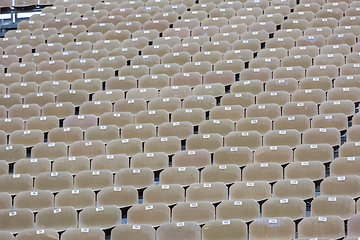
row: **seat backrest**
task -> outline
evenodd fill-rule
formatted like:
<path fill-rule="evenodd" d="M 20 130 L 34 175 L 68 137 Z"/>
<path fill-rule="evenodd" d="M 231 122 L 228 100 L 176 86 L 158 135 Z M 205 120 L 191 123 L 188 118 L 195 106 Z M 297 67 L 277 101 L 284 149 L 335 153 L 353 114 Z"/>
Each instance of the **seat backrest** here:
<path fill-rule="evenodd" d="M 340 217 L 336 216 L 328 216 L 326 217 L 308 217 L 299 223 L 298 228 L 298 234 L 300 238 L 326 237 L 333 238 L 339 238 L 344 237 L 345 233 L 344 225 L 343 221 Z"/>
<path fill-rule="evenodd" d="M 76 210 L 91 206 L 95 206 L 95 192 L 90 189 L 82 189 L 78 190 L 66 189 L 65 190 L 61 190 L 55 197 L 55 207 L 66 207 L 70 206 L 76 209 Z"/>
<path fill-rule="evenodd" d="M 131 206 L 138 203 L 138 194 L 136 189 L 132 186 L 124 186 L 120 187 L 106 187 L 101 189 L 97 196 L 97 201 L 99 206 L 114 205 L 118 207 L 126 207 Z"/>
<path fill-rule="evenodd" d="M 226 239 L 237 238 L 241 239 L 242 238 L 247 238 L 248 231 L 247 230 L 247 226 L 246 224 L 243 220 L 239 219 L 233 219 L 229 220 L 212 220 L 206 223 L 203 228 L 202 233 L 202 239 L 205 240 L 214 240 L 220 238 Z"/>
<path fill-rule="evenodd" d="M 285 217 L 281 217 L 283 218 L 262 218 L 256 219 L 250 224 L 249 231 L 249 235 L 251 239 L 263 239 L 271 236 L 272 238 L 283 239 L 288 239 L 295 238 L 295 224 L 292 219 Z"/>
<path fill-rule="evenodd" d="M 188 223 L 179 222 L 177 223 L 167 223 L 163 224 L 157 229 L 156 234 L 156 239 L 163 240 L 169 239 L 170 238 L 175 240 L 186 239 L 192 239 L 197 240 L 201 239 L 201 229 L 199 225 L 193 222 L 186 222 Z"/>
<path fill-rule="evenodd" d="M 170 167 L 166 168 L 160 173 L 159 182 L 161 184 L 166 184 L 164 185 L 171 184 L 181 184 L 182 186 L 186 186 L 191 184 L 194 183 L 199 183 L 199 172 L 196 167 L 192 166 L 188 166 L 190 167 Z"/>
<path fill-rule="evenodd" d="M 104 229 L 108 229 L 113 227 L 121 223 L 122 214 L 120 209 L 117 206 L 113 205 L 107 205 L 109 206 L 93 207 L 87 207 L 83 209 L 79 215 L 79 228 L 85 228 L 98 227 Z"/>
<path fill-rule="evenodd" d="M 130 240 L 144 239 L 155 240 L 155 231 L 153 227 L 149 224 L 134 225 L 130 224 L 120 224 L 115 227 L 111 232 L 111 240 L 120 239 L 122 238 Z"/>
<path fill-rule="evenodd" d="M 242 182 L 236 182 L 230 187 L 229 196 L 229 200 L 253 199 L 257 201 L 265 200 L 271 198 L 271 187 L 269 183 L 265 181 L 245 182 L 246 181 Z"/>
<path fill-rule="evenodd" d="M 104 231 L 100 228 L 96 227 L 93 227 L 89 228 L 70 228 L 65 231 L 62 235 L 62 239 L 67 240 L 79 239 L 80 240 L 103 240 L 105 239 L 105 235 Z"/>
<path fill-rule="evenodd" d="M 133 205 L 128 211 L 127 219 L 129 224 L 151 224 L 153 227 L 158 226 L 165 223 L 169 223 L 170 221 L 170 208 L 164 203 L 154 203 L 150 205 L 140 204 Z"/>
<path fill-rule="evenodd" d="M 202 224 L 211 220 L 215 220 L 215 207 L 209 201 L 205 201 L 203 202 L 194 202 L 178 203 L 172 210 L 172 221 L 175 222 L 195 222 L 198 224 Z"/>
<path fill-rule="evenodd" d="M 37 211 L 47 207 L 53 207 L 54 205 L 54 195 L 48 190 L 42 190 L 40 191 L 34 192 L 28 191 L 24 191 L 16 195 L 14 199 L 14 208 L 16 209 L 27 208 L 31 210 L 32 211 Z"/>
<path fill-rule="evenodd" d="M 30 209 L 5 209 L 4 210 L 0 210 L 0 220 L 1 226 L 0 231 L 6 231 L 10 232 L 14 234 L 26 229 L 33 229 L 34 227 L 34 216 Z"/>
<path fill-rule="evenodd" d="M 37 213 L 36 217 L 36 221 L 35 229 L 46 229 L 48 228 L 53 229 L 57 231 L 63 231 L 69 228 L 73 228 L 77 227 L 77 221 L 78 219 L 76 210 L 72 207 L 63 207 L 59 208 L 53 207 L 49 207 L 51 208 L 43 208 Z"/>

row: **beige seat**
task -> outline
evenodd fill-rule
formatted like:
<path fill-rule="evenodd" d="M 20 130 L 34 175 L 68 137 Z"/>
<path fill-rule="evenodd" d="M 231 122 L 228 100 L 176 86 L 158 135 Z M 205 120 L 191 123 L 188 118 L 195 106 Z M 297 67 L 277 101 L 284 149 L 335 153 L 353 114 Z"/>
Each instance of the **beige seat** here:
<path fill-rule="evenodd" d="M 292 180 L 286 179 L 277 181 L 274 185 L 273 188 L 273 194 L 274 198 L 284 199 L 289 198 L 300 198 L 304 200 L 308 199 L 312 199 L 315 198 L 315 186 L 314 182 L 310 181 L 312 180 L 307 178 L 301 178 L 303 179 Z M 284 173 L 287 174 L 287 172 Z"/>
<path fill-rule="evenodd" d="M 107 205 L 109 206 L 93 207 L 87 207 L 83 209 L 79 215 L 79 228 L 87 228 L 98 227 L 102 229 L 109 229 L 121 223 L 122 214 L 120 209 L 116 206 L 112 205 Z"/>
<path fill-rule="evenodd" d="M 83 239 L 104 239 L 105 237 L 105 233 L 100 229 L 102 228 L 92 227 L 90 228 L 80 228 L 82 229 L 74 228 L 70 228 L 65 231 L 62 235 L 62 237 L 64 240 Z"/>
<path fill-rule="evenodd" d="M 301 162 L 320 161 L 325 163 L 333 160 L 334 156 L 333 150 L 329 144 L 306 144 L 304 143 L 298 147 L 294 152 L 294 161 L 296 162 L 300 161 Z"/>
<path fill-rule="evenodd" d="M 359 160 L 358 161 L 358 157 L 338 157 L 340 158 L 336 158 L 330 165 L 330 176 L 339 176 L 354 175 L 358 175 L 356 171 L 355 170 Z"/>
<path fill-rule="evenodd" d="M 345 233 L 345 229 L 343 222 L 340 217 L 336 216 L 328 216 L 326 217 L 310 217 L 306 218 L 302 221 L 299 224 L 298 229 L 298 233 L 299 237 L 310 238 L 314 237 L 319 238 L 319 237 L 338 238 L 344 237 Z"/>
<path fill-rule="evenodd" d="M 117 240 L 124 239 L 134 240 L 137 239 L 144 239 L 155 240 L 155 231 L 153 227 L 149 224 L 136 225 L 128 224 L 119 224 L 121 225 L 117 225 L 111 232 L 111 235 L 113 239 L 119 239 Z"/>
<path fill-rule="evenodd" d="M 28 174 L 17 174 L 13 175 L 1 175 L 0 177 L 1 181 L 0 188 L 1 192 L 6 192 L 12 195 L 18 194 L 19 193 L 23 191 L 31 191 L 32 189 L 32 183 L 31 176 Z"/>
<path fill-rule="evenodd" d="M 36 216 L 36 222 L 35 229 L 40 229 L 51 228 L 57 231 L 63 231 L 68 228 L 75 227 L 77 226 L 77 214 L 76 210 L 72 207 L 67 207 L 57 208 L 52 207 L 48 208 L 44 208 L 39 211 Z"/>
<path fill-rule="evenodd" d="M 38 175 L 35 179 L 34 185 L 34 189 L 35 191 L 40 190 L 49 190 L 53 192 L 57 192 L 66 189 L 71 189 L 73 186 L 73 179 L 70 173 L 68 172 L 57 172 L 49 173 L 45 172 L 47 173 L 42 173 Z"/>
<path fill-rule="evenodd" d="M 87 157 L 83 156 L 78 156 L 80 157 L 61 157 L 56 159 L 53 163 L 53 169 L 52 167 L 53 172 L 68 172 L 72 174 L 77 174 L 82 171 L 90 170 L 90 161 Z"/>
<path fill-rule="evenodd" d="M 268 237 L 280 239 L 294 239 L 295 237 L 295 223 L 290 218 L 286 217 L 282 217 L 280 218 L 262 218 L 256 219 L 250 224 L 249 231 L 249 237 L 252 239 L 263 239 Z"/>
<path fill-rule="evenodd" d="M 129 138 L 131 139 L 113 140 L 111 141 L 107 144 L 106 149 L 107 154 L 125 154 L 129 156 L 135 155 L 137 153 L 142 152 L 142 143 L 140 139 L 136 138 Z"/>
<path fill-rule="evenodd" d="M 311 216 L 314 217 L 319 217 L 334 216 L 332 215 L 338 216 L 342 219 L 348 219 L 355 214 L 355 202 L 351 197 L 347 196 L 336 196 L 332 197 L 321 195 L 323 196 L 319 196 L 314 199 L 311 205 Z"/>
<path fill-rule="evenodd" d="M 53 160 L 59 158 L 59 157 L 63 157 L 67 155 L 67 147 L 65 143 L 61 143 L 57 142 L 58 143 L 39 143 L 37 144 L 32 148 L 31 155 L 32 158 L 48 158 L 49 160 Z"/>
<path fill-rule="evenodd" d="M 191 166 L 189 167 L 178 167 L 180 168 L 173 167 L 169 167 L 164 169 L 160 174 L 160 179 L 159 183 L 162 184 L 181 184 L 182 186 L 186 186 L 191 184 L 194 183 L 198 183 L 199 181 L 199 173 L 196 167 Z"/>
<path fill-rule="evenodd" d="M 272 104 L 254 104 L 248 107 L 247 110 L 247 117 L 267 117 L 271 119 L 272 120 L 276 119 L 277 117 L 281 115 L 281 110 L 279 105 L 271 103 Z"/>
<path fill-rule="evenodd" d="M 215 208 L 210 202 L 206 201 L 204 202 L 193 202 L 179 203 L 173 208 L 172 213 L 172 221 L 177 222 L 187 222 L 191 221 L 195 222 L 199 224 L 202 224 L 208 221 L 216 219 L 215 218 Z"/>
<path fill-rule="evenodd" d="M 89 188 L 93 190 L 97 190 L 101 189 L 105 187 L 109 187 L 113 185 L 113 177 L 110 171 L 109 170 L 105 170 L 93 171 L 88 170 L 86 171 L 82 171 L 76 174 L 74 181 L 74 188 L 76 189 Z"/>
<path fill-rule="evenodd" d="M 262 135 L 266 133 L 271 130 L 272 130 L 271 121 L 269 118 L 265 117 L 259 117 L 251 118 L 247 117 L 249 118 L 243 118 L 236 122 L 236 131 L 245 131 L 243 132 L 250 131 L 256 131 L 260 133 Z M 244 137 L 246 137 L 246 134 L 244 134 Z"/>
<path fill-rule="evenodd" d="M 13 234 L 16 233 L 20 232 L 22 230 L 29 229 L 33 229 L 34 225 L 34 217 L 32 212 L 28 209 L 3 209 L 5 210 L 0 210 L 1 222 L 1 226 L 0 230 L 3 231 L 7 231 Z"/>
<path fill-rule="evenodd" d="M 314 181 L 320 180 L 325 178 L 325 168 L 323 164 L 319 161 L 311 161 L 309 162 L 298 162 L 290 163 L 285 169 L 285 179 L 291 179 L 308 178 Z"/>
<path fill-rule="evenodd" d="M 97 124 L 97 119 L 95 115 L 89 114 L 87 115 L 73 115 L 68 117 L 64 120 L 63 125 L 64 128 L 75 127 L 79 127 L 83 130 L 85 130 L 89 128 L 89 127 L 96 126 Z"/>
<path fill-rule="evenodd" d="M 327 101 L 321 104 L 319 108 L 319 113 L 322 114 L 342 113 L 343 113 L 347 116 L 351 116 L 355 114 L 354 109 L 355 104 L 350 100 L 342 100 L 338 101 Z"/>
<path fill-rule="evenodd" d="M 128 186 L 133 186 L 138 189 L 143 188 L 150 185 L 153 185 L 154 178 L 153 173 L 150 168 L 142 168 L 138 169 L 122 169 L 117 172 L 115 176 L 115 181 L 114 183 L 115 187 Z"/>
<path fill-rule="evenodd" d="M 330 128 L 314 128 L 306 130 L 303 135 L 303 143 L 306 144 L 317 144 L 326 143 L 332 146 L 336 146 L 340 145 L 340 133 L 338 129 L 332 127 Z"/>
<path fill-rule="evenodd" d="M 165 203 L 169 205 L 172 205 L 178 202 L 184 202 L 185 191 L 181 186 L 180 184 L 172 184 L 168 185 L 157 185 L 149 186 L 144 192 L 144 204 L 161 203 Z"/>
<path fill-rule="evenodd" d="M 165 223 L 169 223 L 170 221 L 170 208 L 164 203 L 154 203 L 150 205 L 140 204 L 133 205 L 128 211 L 128 220 L 129 224 L 151 224 L 153 227 L 158 226 Z"/>
<path fill-rule="evenodd" d="M 292 148 L 295 148 L 301 144 L 301 137 L 300 132 L 294 129 L 289 129 L 291 130 L 278 130 L 280 131 L 275 130 L 267 132 L 264 136 L 263 143 L 264 146 L 268 146 L 275 145 L 275 146 L 280 145 L 286 145 Z"/>
<path fill-rule="evenodd" d="M 205 149 L 211 152 L 213 152 L 218 148 L 223 146 L 223 140 L 220 134 L 216 133 L 212 133 L 212 134 L 196 134 L 189 137 L 186 143 L 186 149 L 191 151 L 192 150 L 201 149 Z"/>
<path fill-rule="evenodd" d="M 289 146 L 274 144 L 279 146 L 265 146 L 257 148 L 254 153 L 254 162 L 257 163 L 261 163 L 276 162 L 283 165 L 292 162 L 293 158 L 293 154 L 292 150 Z"/>
<path fill-rule="evenodd" d="M 44 238 L 52 238 L 58 240 L 59 238 L 59 236 L 57 232 L 53 229 L 49 229 L 39 230 L 40 231 L 33 229 L 27 229 L 20 231 L 16 237 L 16 239 L 21 240 L 38 238 L 39 235 Z M 7 238 L 4 239 L 7 240 Z M 12 237 L 11 239 L 13 239 Z"/>
<path fill-rule="evenodd" d="M 54 197 L 52 193 L 48 190 L 44 190 L 42 191 L 34 192 L 26 191 L 19 193 L 14 199 L 14 208 L 17 209 L 27 208 L 34 212 L 41 210 L 42 208 L 53 207 L 54 205 Z"/>
<path fill-rule="evenodd" d="M 221 182 L 214 182 L 210 183 L 195 183 L 190 185 L 186 190 L 186 202 L 211 201 L 210 202 L 214 203 L 222 201 L 227 199 L 227 192 L 228 190 L 225 184 Z"/>
<path fill-rule="evenodd" d="M 270 199 L 263 204 L 262 207 L 262 216 L 263 218 L 267 218 L 284 217 L 285 216 L 290 218 L 295 221 L 303 218 L 306 217 L 306 205 L 304 201 L 301 199 L 296 197 L 294 198 L 290 198 L 284 199 L 274 198 Z"/>
<path fill-rule="evenodd" d="M 66 190 L 61 190 L 55 197 L 55 207 L 65 207 L 70 206 L 76 209 L 77 210 L 82 209 L 89 206 L 95 206 L 95 193 L 90 189 L 83 189 L 79 190 L 65 189 Z"/>
<path fill-rule="evenodd" d="M 305 115 L 298 115 L 294 116 L 289 116 L 291 117 L 285 116 L 281 116 L 277 118 L 274 120 L 274 124 L 273 126 L 274 130 L 280 130 L 295 129 L 301 133 L 305 132 L 306 130 L 310 128 L 310 119 Z"/>
<path fill-rule="evenodd" d="M 199 225 L 193 222 L 188 222 L 186 223 L 181 222 L 177 223 L 166 223 L 161 225 L 156 232 L 156 238 L 160 240 L 163 240 L 171 238 L 174 239 L 200 239 L 201 237 L 201 229 Z"/>
<path fill-rule="evenodd" d="M 105 145 L 102 141 L 98 140 L 93 140 L 95 141 L 77 141 L 71 144 L 69 148 L 69 156 L 87 156 L 88 158 L 92 158 L 98 155 L 104 155 L 105 153 Z"/>
<path fill-rule="evenodd" d="M 131 186 L 124 186 L 122 187 L 108 187 L 101 189 L 101 190 L 98 194 L 98 205 L 104 206 L 109 205 L 115 205 L 118 207 L 124 207 L 131 206 L 138 203 L 138 197 L 137 192 L 135 188 Z"/>
<path fill-rule="evenodd" d="M 17 161 L 14 165 L 14 169 L 13 170 L 14 174 L 28 174 L 34 177 L 38 175 L 43 172 L 51 172 L 51 165 L 50 161 L 46 158 L 41 158 L 39 159 L 21 159 Z"/>
<path fill-rule="evenodd" d="M 347 175 L 349 176 L 331 177 L 325 178 L 323 182 L 321 184 L 321 195 L 331 195 L 329 196 L 340 195 L 349 196 L 353 198 L 355 198 L 360 195 L 359 194 L 359 180 L 360 180 L 359 176 L 353 175 Z"/>
<path fill-rule="evenodd" d="M 251 149 L 247 147 L 219 147 L 214 153 L 214 164 L 222 165 L 235 164 L 239 166 L 239 167 L 244 166 L 252 162 L 253 156 Z M 219 169 L 220 171 L 220 166 Z"/>
<path fill-rule="evenodd" d="M 242 179 L 246 181 L 262 181 L 275 182 L 283 178 L 283 173 L 281 165 L 278 163 L 273 163 L 275 162 L 271 163 L 255 163 L 247 165 L 244 169 Z"/>

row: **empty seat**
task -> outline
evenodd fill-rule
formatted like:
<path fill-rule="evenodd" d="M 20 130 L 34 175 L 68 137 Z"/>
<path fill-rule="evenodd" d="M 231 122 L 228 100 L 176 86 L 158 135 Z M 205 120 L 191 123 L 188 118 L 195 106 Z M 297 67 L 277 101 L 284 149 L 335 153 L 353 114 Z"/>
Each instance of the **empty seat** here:
<path fill-rule="evenodd" d="M 275 130 L 267 132 L 264 136 L 263 143 L 264 146 L 269 146 L 286 145 L 292 148 L 294 148 L 301 144 L 301 133 L 294 129 L 289 129 L 291 130 L 278 130 L 280 131 Z"/>
<path fill-rule="evenodd" d="M 254 150 L 259 147 L 262 146 L 262 138 L 260 133 L 256 131 L 249 131 L 247 132 L 231 132 L 225 136 L 224 143 L 226 147 L 248 147 L 253 150 Z"/>
<path fill-rule="evenodd" d="M 313 238 L 313 237 L 317 238 L 322 237 L 335 238 L 339 238 L 344 237 L 345 233 L 345 229 L 343 222 L 340 217 L 336 216 L 328 216 L 326 217 L 309 217 L 300 222 L 298 226 L 298 233 L 299 237 L 308 238 Z"/>
<path fill-rule="evenodd" d="M 163 152 L 157 152 L 153 153 L 141 153 L 135 154 L 132 158 L 130 167 L 133 168 L 147 168 L 147 167 L 154 171 L 160 170 L 166 168 L 169 164 L 168 155 Z"/>
<path fill-rule="evenodd" d="M 98 140 L 93 140 L 95 141 L 77 141 L 72 143 L 69 148 L 69 156 L 86 156 L 90 158 L 92 158 L 98 155 L 104 155 L 105 153 L 105 145 L 102 141 Z"/>
<path fill-rule="evenodd" d="M 295 224 L 290 218 L 286 217 L 281 217 L 283 218 L 262 218 L 256 219 L 250 224 L 249 231 L 249 237 L 252 239 L 263 239 L 268 237 L 282 239 L 288 239 L 295 238 Z"/>
<path fill-rule="evenodd" d="M 31 191 L 32 189 L 32 179 L 30 175 L 28 174 L 16 174 L 12 175 L 1 175 L 0 177 L 1 181 L 0 186 L 0 191 L 2 192 L 6 192 L 12 195 L 17 194 L 23 191 Z"/>
<path fill-rule="evenodd" d="M 181 150 L 181 143 L 179 138 L 174 136 L 169 136 L 171 137 L 160 138 L 162 137 L 152 137 L 145 141 L 144 148 L 144 152 L 164 152 L 169 155 L 171 155 Z"/>
<path fill-rule="evenodd" d="M 171 205 L 178 202 L 183 202 L 185 193 L 184 189 L 178 184 L 172 184 L 170 185 L 157 185 L 149 186 L 144 192 L 144 203 L 146 204 L 159 203 L 165 203 L 169 205 Z"/>
<path fill-rule="evenodd" d="M 109 206 L 93 207 L 87 207 L 83 209 L 79 215 L 79 228 L 85 228 L 98 227 L 104 229 L 108 229 L 113 227 L 121 223 L 122 214 L 120 209 L 116 206 L 112 205 L 107 205 Z"/>
<path fill-rule="evenodd" d="M 311 162 L 299 162 L 291 163 L 287 166 L 285 168 L 285 179 L 291 179 L 308 178 L 314 181 L 320 180 L 325 178 L 325 166 L 319 161 L 313 161 Z"/>
<path fill-rule="evenodd" d="M 105 170 L 93 171 L 87 170 L 89 171 L 82 171 L 76 174 L 74 181 L 74 188 L 77 189 L 85 188 L 89 188 L 93 190 L 97 190 L 101 189 L 105 187 L 109 187 L 113 185 L 113 177 L 110 171 L 109 170 Z"/>
<path fill-rule="evenodd" d="M 48 190 L 44 190 L 42 191 L 34 192 L 26 191 L 19 193 L 14 199 L 14 208 L 17 209 L 27 208 L 34 212 L 34 211 L 38 211 L 42 209 L 42 208 L 53 207 L 54 205 L 54 197 L 52 193 Z"/>
<path fill-rule="evenodd" d="M 100 229 L 102 228 L 92 227 L 90 228 L 80 228 L 82 229 L 76 228 L 70 228 L 65 231 L 62 235 L 62 237 L 64 240 L 68 240 L 79 239 L 79 240 L 86 239 L 95 239 L 93 240 L 101 239 L 105 239 L 105 233 Z"/>
<path fill-rule="evenodd" d="M 117 172 L 115 176 L 115 181 L 114 183 L 115 187 L 128 186 L 133 186 L 140 189 L 153 184 L 154 178 L 153 173 L 150 168 L 142 168 L 138 169 L 122 169 Z"/>
<path fill-rule="evenodd" d="M 321 195 L 332 195 L 330 196 L 338 195 L 342 195 L 349 196 L 353 198 L 355 198 L 360 195 L 359 194 L 359 187 L 360 179 L 358 176 L 354 175 L 347 175 L 349 176 L 331 177 L 325 178 L 323 182 L 321 184 Z"/>
<path fill-rule="evenodd" d="M 162 184 L 180 184 L 184 186 L 189 185 L 193 183 L 198 183 L 199 181 L 199 173 L 196 167 L 178 167 L 180 168 L 172 167 L 168 167 L 163 170 L 160 174 L 159 183 Z"/>
<path fill-rule="evenodd" d="M 278 130 L 295 129 L 301 133 L 305 132 L 306 130 L 310 128 L 310 120 L 307 116 L 303 115 L 299 115 L 295 116 L 281 116 L 275 119 L 274 122 L 274 130 Z"/>
<path fill-rule="evenodd" d="M 56 195 L 55 200 L 55 207 L 63 207 L 70 206 L 78 210 L 78 209 L 82 209 L 89 206 L 95 206 L 95 193 L 90 189 L 82 189 L 78 190 L 67 189 L 63 190 L 62 190 Z"/>
<path fill-rule="evenodd" d="M 305 131 L 303 135 L 303 143 L 306 144 L 317 144 L 326 143 L 332 146 L 336 146 L 340 145 L 340 133 L 338 129 L 334 128 L 313 128 Z"/>
<path fill-rule="evenodd" d="M 211 152 L 213 152 L 218 148 L 223 146 L 223 140 L 220 134 L 214 133 L 210 134 L 204 134 L 206 135 L 201 134 L 193 135 L 189 137 L 186 143 L 186 149 L 188 150 L 205 149 Z"/>
<path fill-rule="evenodd" d="M 273 144 L 276 145 L 280 145 L 280 146 L 265 146 L 257 148 L 254 153 L 254 162 L 257 163 L 261 163 L 276 162 L 280 164 L 286 164 L 293 161 L 293 154 L 292 150 L 289 146 L 283 145 L 282 147 L 280 144 Z"/>
<path fill-rule="evenodd" d="M 32 158 L 48 158 L 49 160 L 53 160 L 59 158 L 59 157 L 63 157 L 67 155 L 67 148 L 66 144 L 61 142 L 62 143 L 59 142 L 55 143 L 39 143 L 37 144 L 32 148 L 31 155 Z"/>
<path fill-rule="evenodd" d="M 211 183 L 197 183 L 191 184 L 188 189 L 187 187 L 186 194 L 186 201 L 189 202 L 206 201 L 215 202 L 219 202 L 227 199 L 227 190 L 228 192 L 226 185 L 223 183 L 217 182 L 213 182 Z"/>
<path fill-rule="evenodd" d="M 57 192 L 61 190 L 67 189 L 71 189 L 73 186 L 73 179 L 70 173 L 66 172 L 57 172 L 49 173 L 45 172 L 47 173 L 42 173 L 38 175 L 35 179 L 34 186 L 34 190 L 49 190 L 53 192 Z"/>
<path fill-rule="evenodd" d="M 164 223 L 169 223 L 170 221 L 170 210 L 168 206 L 164 203 L 153 203 L 155 204 L 143 206 L 145 205 L 143 204 L 137 204 L 131 207 L 128 212 L 128 220 L 129 224 L 151 224 L 153 227 L 158 226 Z"/>
<path fill-rule="evenodd" d="M 57 208 L 52 207 L 48 208 L 44 208 L 39 211 L 36 216 L 36 222 L 35 229 L 40 229 L 51 228 L 57 231 L 63 231 L 68 228 L 73 228 L 77 226 L 77 214 L 76 210 L 72 207 L 67 207 Z"/>
<path fill-rule="evenodd" d="M 0 230 L 2 231 L 6 231 L 10 232 L 14 234 L 26 229 L 33 229 L 34 227 L 34 217 L 32 212 L 28 209 L 3 209 L 5 210 L 0 210 L 1 222 L 1 226 Z"/>
<path fill-rule="evenodd" d="M 289 198 L 294 198 L 294 197 L 303 199 L 304 200 L 309 199 L 313 199 L 315 196 L 315 184 L 310 180 L 312 179 L 304 178 L 303 179 L 299 179 L 295 180 L 285 179 L 277 181 L 273 186 L 273 197 L 282 199 Z M 287 174 L 287 172 L 284 173 Z"/>
<path fill-rule="evenodd" d="M 243 171 L 243 180 L 248 181 L 263 181 L 273 182 L 279 180 L 283 178 L 283 173 L 281 165 L 278 163 L 254 163 L 246 166 Z"/>
<path fill-rule="evenodd" d="M 14 174 L 28 174 L 34 177 L 43 172 L 51 172 L 51 164 L 49 160 L 45 158 L 41 158 L 39 159 L 21 159 L 14 164 L 14 168 L 13 170 Z"/>
<path fill-rule="evenodd" d="M 269 183 L 265 181 L 261 181 L 249 182 L 241 181 L 243 182 L 236 182 L 230 187 L 229 196 L 229 200 L 253 199 L 257 201 L 262 201 L 271 198 L 271 187 Z M 253 219 L 248 219 L 251 220 Z"/>
<path fill-rule="evenodd" d="M 77 115 L 79 116 L 73 115 L 68 117 L 64 120 L 63 125 L 64 128 L 75 127 L 79 127 L 83 130 L 85 130 L 92 126 L 96 126 L 97 124 L 97 119 L 95 115 L 89 114 L 87 115 Z"/>
<path fill-rule="evenodd" d="M 312 201 L 311 208 L 311 216 L 316 217 L 324 217 L 334 215 L 338 216 L 342 219 L 348 219 L 355 214 L 355 202 L 351 197 L 347 196 L 336 196 L 332 197 L 326 196 L 318 196 Z"/>
<path fill-rule="evenodd" d="M 359 158 L 357 157 L 339 157 L 332 161 L 330 167 L 330 175 L 333 176 L 339 176 L 354 175 L 358 175 L 356 169 L 357 169 L 357 165 L 359 161 Z"/>
<path fill-rule="evenodd" d="M 177 223 L 166 223 L 161 225 L 158 229 L 156 233 L 156 238 L 162 240 L 168 239 L 169 237 L 173 239 L 200 239 L 201 237 L 201 229 L 197 223 L 191 222 L 183 223 L 185 222 L 179 222 Z"/>
<path fill-rule="evenodd" d="M 306 205 L 305 203 L 302 199 L 294 197 L 296 198 L 288 198 L 284 199 L 274 198 L 270 199 L 263 204 L 262 207 L 262 217 L 264 218 L 283 217 L 285 216 L 290 218 L 295 221 L 303 218 L 306 217 Z"/>
<path fill-rule="evenodd" d="M 279 106 L 279 105 L 271 103 L 269 104 L 264 104 L 262 105 L 254 104 L 247 108 L 247 116 L 250 117 L 267 117 L 273 120 L 274 119 L 281 115 L 281 110 Z"/>
<path fill-rule="evenodd" d="M 87 157 L 81 156 L 79 157 L 61 157 L 57 159 L 53 162 L 53 166 L 52 171 L 55 172 L 68 172 L 72 174 L 77 174 L 82 171 L 89 170 L 90 168 L 90 161 Z"/>
<path fill-rule="evenodd" d="M 155 231 L 153 227 L 149 224 L 136 225 L 128 224 L 121 224 L 117 226 L 111 231 L 111 235 L 114 240 L 129 239 L 129 240 L 142 239 L 155 240 Z"/>
<path fill-rule="evenodd" d="M 210 202 L 206 201 L 204 202 L 178 203 L 172 210 L 172 221 L 175 222 L 188 222 L 190 221 L 195 222 L 198 224 L 202 224 L 208 221 L 216 219 L 215 218 L 215 208 Z"/>
<path fill-rule="evenodd" d="M 44 239 L 48 238 L 49 239 L 53 239 L 58 240 L 59 238 L 59 236 L 57 232 L 53 229 L 36 230 L 34 229 L 26 229 L 21 231 L 20 231 L 16 237 L 16 239 L 21 240 L 30 239 L 34 239 L 39 238 L 39 235 L 41 236 L 40 238 L 44 238 Z M 5 240 L 7 240 L 6 238 Z"/>

